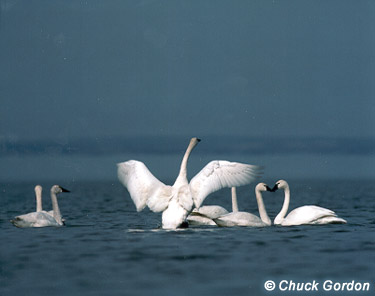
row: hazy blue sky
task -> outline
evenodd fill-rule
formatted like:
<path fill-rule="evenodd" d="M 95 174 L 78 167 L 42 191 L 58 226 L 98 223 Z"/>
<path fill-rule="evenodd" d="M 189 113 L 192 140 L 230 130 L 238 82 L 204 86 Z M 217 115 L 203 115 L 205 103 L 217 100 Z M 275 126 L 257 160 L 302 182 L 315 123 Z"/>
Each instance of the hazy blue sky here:
<path fill-rule="evenodd" d="M 171 135 L 202 136 L 212 134 L 259 136 L 289 135 L 304 136 L 344 136 L 375 137 L 374 121 L 375 107 L 375 1 L 247 1 L 53 1 L 31 1 L 1 0 L 0 35 L 0 137 L 4 139 L 45 138 L 109 137 L 134 135 Z"/>

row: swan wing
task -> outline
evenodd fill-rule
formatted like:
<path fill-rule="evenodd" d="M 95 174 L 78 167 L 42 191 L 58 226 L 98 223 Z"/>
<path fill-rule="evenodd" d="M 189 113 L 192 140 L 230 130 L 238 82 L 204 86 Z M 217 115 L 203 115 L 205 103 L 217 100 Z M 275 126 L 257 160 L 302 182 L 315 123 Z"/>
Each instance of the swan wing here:
<path fill-rule="evenodd" d="M 260 175 L 260 167 L 253 165 L 246 164 L 221 160 L 214 160 L 207 164 L 190 182 L 190 188 L 192 193 L 195 206 L 199 208 L 203 201 L 209 194 L 226 187 L 236 187 L 246 185 L 252 182 L 257 177 Z"/>
<path fill-rule="evenodd" d="M 42 212 L 38 212 L 36 224 L 35 222 L 34 227 L 40 227 L 57 226 L 63 226 L 63 224 L 59 224 L 53 216 L 52 216 L 48 213 L 44 211 Z"/>
<path fill-rule="evenodd" d="M 171 187 L 164 184 L 155 177 L 152 174 L 145 165 L 144 163 L 134 160 L 129 160 L 129 161 L 118 163 L 118 177 L 120 181 L 127 189 L 136 207 L 137 211 L 140 211 L 144 209 L 146 205 L 153 211 L 156 212 L 162 211 L 167 208 L 171 195 Z"/>
<path fill-rule="evenodd" d="M 147 205 L 151 211 L 155 212 L 161 212 L 165 210 L 167 208 L 172 197 L 172 187 L 167 185 L 164 185 L 162 182 L 163 186 L 158 187 L 158 189 L 153 192 L 153 193 L 147 201 Z"/>

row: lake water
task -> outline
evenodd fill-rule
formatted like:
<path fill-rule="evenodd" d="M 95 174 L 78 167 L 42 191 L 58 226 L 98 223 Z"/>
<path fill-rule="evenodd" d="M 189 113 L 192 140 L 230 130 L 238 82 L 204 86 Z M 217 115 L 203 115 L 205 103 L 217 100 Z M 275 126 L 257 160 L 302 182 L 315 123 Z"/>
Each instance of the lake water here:
<path fill-rule="evenodd" d="M 233 228 L 197 227 L 174 231 L 160 230 L 161 215 L 147 210 L 137 213 L 127 192 L 117 180 L 105 182 L 72 182 L 60 185 L 69 189 L 71 193 L 61 194 L 59 200 L 61 211 L 66 220 L 66 227 L 18 229 L 8 221 L 16 215 L 34 211 L 35 204 L 33 190 L 35 183 L 19 182 L 1 183 L 0 230 L 1 239 L 0 254 L 0 295 L 67 295 L 71 296 L 98 295 L 305 295 L 375 295 L 375 182 L 369 181 L 289 180 L 292 197 L 290 209 L 307 204 L 314 204 L 329 208 L 349 222 L 345 225 L 308 226 L 255 228 L 239 227 Z M 361 292 L 352 291 L 346 292 L 324 291 L 322 284 L 328 280 L 340 284 L 352 281 L 371 284 L 369 291 Z M 238 188 L 239 206 L 241 210 L 257 213 L 253 185 Z M 297 283 L 318 282 L 318 291 L 301 292 L 293 291 L 280 291 L 279 285 L 282 280 Z M 264 193 L 264 199 L 269 215 L 273 218 L 282 206 L 283 192 Z M 224 189 L 207 198 L 205 204 L 218 204 L 230 209 L 230 189 Z M 49 190 L 51 182 L 39 182 L 44 188 L 44 208 L 50 210 Z M 263 284 L 271 279 L 276 285 L 275 291 L 266 291 Z M 285 288 L 287 284 L 283 282 L 281 289 Z"/>

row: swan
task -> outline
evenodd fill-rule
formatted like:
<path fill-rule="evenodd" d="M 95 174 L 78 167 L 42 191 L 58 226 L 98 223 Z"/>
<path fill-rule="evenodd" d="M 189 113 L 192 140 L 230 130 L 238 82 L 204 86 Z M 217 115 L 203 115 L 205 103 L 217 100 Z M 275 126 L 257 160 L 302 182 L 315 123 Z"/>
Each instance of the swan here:
<path fill-rule="evenodd" d="M 58 185 L 54 185 L 51 189 L 51 196 L 53 211 L 53 215 L 52 215 L 45 211 L 42 211 L 41 200 L 41 187 L 35 190 L 37 196 L 37 210 L 38 211 L 18 216 L 16 216 L 13 220 L 9 221 L 14 225 L 21 228 L 32 227 L 62 226 L 65 224 L 61 216 L 57 200 L 57 194 L 63 192 L 70 192 Z M 40 203 L 38 203 L 39 196 L 40 198 Z"/>
<path fill-rule="evenodd" d="M 162 228 L 167 229 L 175 229 L 179 227 L 188 227 L 186 219 L 194 207 L 199 208 L 204 200 L 209 194 L 225 187 L 239 186 L 248 184 L 256 178 L 260 172 L 258 166 L 220 160 L 215 160 L 208 163 L 189 183 L 187 179 L 187 163 L 191 152 L 201 139 L 196 138 L 192 138 L 183 157 L 180 167 L 180 170 L 175 182 L 172 186 L 166 185 L 153 176 L 144 163 L 136 160 L 131 160 L 117 164 L 119 181 L 126 187 L 136 207 L 139 212 L 147 206 L 154 212 L 162 212 Z"/>
<path fill-rule="evenodd" d="M 255 192 L 258 208 L 260 214 L 260 218 L 257 216 L 247 212 L 238 211 L 238 210 L 228 214 L 222 216 L 215 219 L 213 219 L 218 226 L 226 227 L 239 226 L 252 226 L 256 227 L 271 226 L 271 221 L 266 211 L 261 192 L 271 191 L 267 184 L 263 183 L 259 183 L 255 188 Z"/>
<path fill-rule="evenodd" d="M 289 226 L 307 224 L 344 224 L 348 222 L 343 219 L 338 217 L 334 212 L 328 209 L 321 207 L 313 205 L 308 205 L 299 207 L 293 210 L 285 217 L 287 213 L 289 205 L 290 199 L 290 189 L 288 183 L 284 180 L 279 180 L 272 189 L 273 192 L 279 189 L 284 189 L 285 196 L 283 205 L 281 210 L 274 220 L 275 225 Z"/>
<path fill-rule="evenodd" d="M 220 206 L 216 205 L 206 205 L 208 206 L 203 206 L 198 209 L 195 208 L 192 212 L 187 218 L 187 222 L 191 225 L 206 225 L 217 226 L 217 224 L 212 220 L 224 215 L 229 214 L 229 213 L 226 209 Z M 232 202 L 232 211 L 237 213 L 238 209 L 238 205 L 237 201 L 236 188 L 232 186 L 231 190 Z"/>

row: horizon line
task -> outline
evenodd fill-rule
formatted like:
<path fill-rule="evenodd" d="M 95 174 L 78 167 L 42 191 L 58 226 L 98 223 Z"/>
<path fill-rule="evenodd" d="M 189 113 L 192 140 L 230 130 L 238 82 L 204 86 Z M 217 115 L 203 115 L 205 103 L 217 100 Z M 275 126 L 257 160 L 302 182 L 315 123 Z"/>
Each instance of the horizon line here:
<path fill-rule="evenodd" d="M 45 154 L 49 155 L 53 154 L 74 155 L 78 154 L 89 155 L 117 154 L 126 152 L 131 153 L 158 154 L 179 154 L 186 148 L 188 139 L 184 136 L 141 136 L 108 137 L 98 138 L 60 139 L 42 139 L 36 140 L 0 139 L 0 152 L 1 156 L 10 155 L 40 155 Z M 202 141 L 196 153 L 216 153 L 261 154 L 265 155 L 270 154 L 315 154 L 319 153 L 324 154 L 357 155 L 375 155 L 375 138 L 331 137 L 308 137 L 292 136 L 288 137 L 274 136 L 270 137 L 260 136 L 206 136 L 210 141 Z M 174 145 L 170 144 L 174 141 Z"/>

